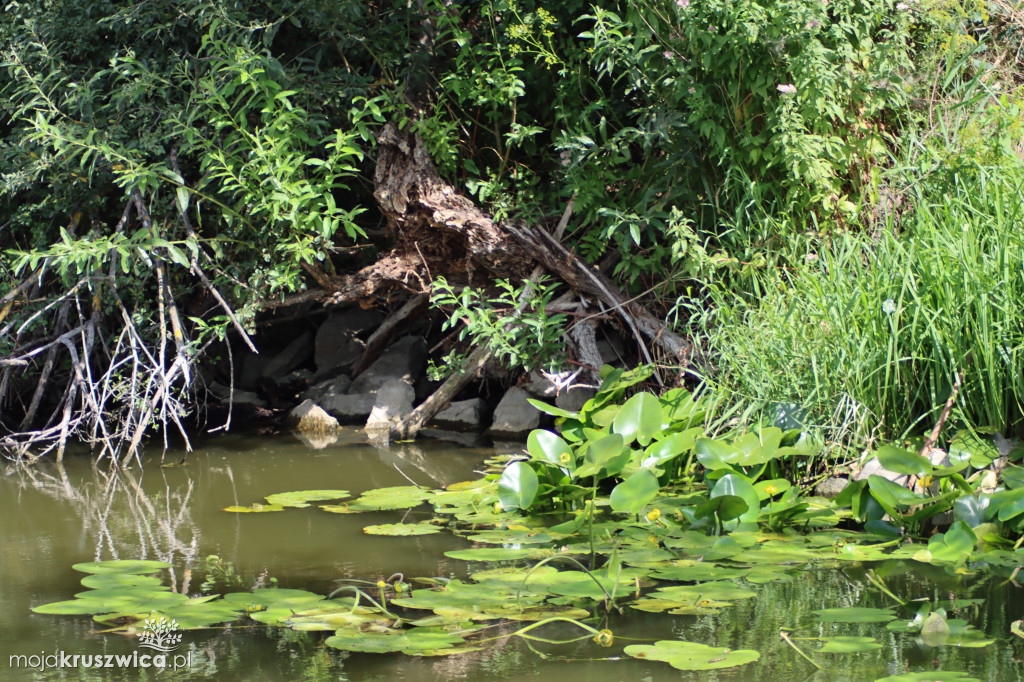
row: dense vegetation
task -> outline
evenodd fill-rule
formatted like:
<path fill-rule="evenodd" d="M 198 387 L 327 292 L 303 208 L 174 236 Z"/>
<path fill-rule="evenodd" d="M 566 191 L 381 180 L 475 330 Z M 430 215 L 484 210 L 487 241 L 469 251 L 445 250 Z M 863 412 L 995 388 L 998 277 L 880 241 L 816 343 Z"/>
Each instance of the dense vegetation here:
<path fill-rule="evenodd" d="M 363 268 L 397 237 L 383 229 L 373 193 L 378 135 L 386 122 L 419 134 L 442 175 L 498 220 L 551 224 L 573 196 L 576 214 L 563 240 L 699 343 L 702 353 L 687 373 L 750 419 L 773 423 L 783 414 L 842 447 L 931 429 L 961 372 L 964 378 L 950 423 L 1018 435 L 1024 430 L 1021 239 L 1020 11 L 1006 2 L 853 0 L 573 2 L 225 2 L 160 0 L 126 6 L 98 0 L 63 0 L 9 4 L 0 22 L 4 46 L 0 211 L 0 410 L 8 452 L 61 450 L 68 435 L 92 439 L 110 456 L 131 456 L 151 426 L 181 423 L 197 402 L 196 364 L 225 351 L 224 337 L 248 342 L 258 311 L 284 296 Z M 558 337 L 548 329 L 536 335 L 543 345 Z"/>

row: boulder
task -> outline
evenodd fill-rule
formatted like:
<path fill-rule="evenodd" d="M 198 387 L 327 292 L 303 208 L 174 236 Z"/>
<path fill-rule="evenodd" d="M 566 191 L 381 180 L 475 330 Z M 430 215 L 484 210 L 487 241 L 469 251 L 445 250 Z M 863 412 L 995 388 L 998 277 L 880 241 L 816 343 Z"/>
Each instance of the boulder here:
<path fill-rule="evenodd" d="M 359 393 L 355 394 L 327 395 L 318 401 L 325 411 L 336 418 L 342 424 L 364 424 L 374 407 L 377 397 L 372 393 Z"/>
<path fill-rule="evenodd" d="M 451 403 L 428 423 L 442 429 L 465 430 L 472 430 L 481 426 L 484 409 L 484 400 L 476 398 Z"/>
<path fill-rule="evenodd" d="M 291 410 L 287 418 L 287 423 L 301 432 L 317 434 L 331 433 L 337 430 L 339 426 L 338 420 L 330 415 L 314 402 L 307 399 Z"/>
<path fill-rule="evenodd" d="M 330 315 L 317 330 L 314 346 L 314 359 L 318 375 L 323 376 L 331 373 L 344 371 L 352 367 L 361 356 L 365 348 L 364 342 L 357 337 L 358 332 L 378 325 L 383 318 L 379 312 L 355 308 L 336 312 Z"/>
<path fill-rule="evenodd" d="M 398 379 L 393 379 L 388 381 L 377 390 L 375 395 L 376 399 L 366 423 L 366 428 L 381 427 L 389 426 L 411 412 L 415 395 L 413 387 L 405 381 Z"/>
<path fill-rule="evenodd" d="M 831 499 L 836 497 L 849 485 L 849 481 L 846 477 L 830 476 L 819 482 L 815 487 L 813 491 L 815 495 Z"/>
<path fill-rule="evenodd" d="M 347 375 L 343 374 L 336 377 L 322 381 L 310 387 L 299 396 L 302 400 L 308 399 L 320 403 L 327 397 L 345 394 L 351 384 L 351 380 Z"/>
<path fill-rule="evenodd" d="M 208 387 L 210 393 L 224 404 L 229 402 L 233 405 L 240 406 L 265 407 L 265 402 L 254 392 L 241 389 L 237 387 L 232 391 L 229 387 L 213 381 Z"/>
<path fill-rule="evenodd" d="M 263 371 L 273 359 L 270 355 L 264 354 L 255 354 L 249 353 L 243 357 L 241 364 L 241 369 L 235 386 L 246 389 L 250 389 L 254 388 L 263 376 Z"/>
<path fill-rule="evenodd" d="M 313 335 L 309 332 L 305 332 L 293 340 L 282 350 L 274 356 L 262 370 L 261 377 L 277 382 L 309 358 L 312 352 Z"/>
<path fill-rule="evenodd" d="M 534 397 L 542 399 L 548 399 L 554 397 L 557 392 L 556 388 L 552 382 L 541 374 L 538 370 L 531 370 L 525 377 L 520 386 Z"/>
<path fill-rule="evenodd" d="M 403 380 L 411 386 L 425 368 L 427 349 L 426 341 L 420 336 L 408 336 L 399 340 L 382 353 L 380 357 L 355 379 L 349 389 L 350 393 L 369 393 L 374 392 L 390 380 Z"/>
<path fill-rule="evenodd" d="M 531 431 L 539 426 L 541 414 L 538 410 L 527 402 L 530 397 L 528 393 L 521 388 L 513 386 L 507 391 L 495 409 L 492 424 L 487 433 L 493 437 L 498 438 L 517 439 L 526 435 Z"/>
<path fill-rule="evenodd" d="M 567 390 L 557 395 L 555 399 L 555 405 L 561 409 L 572 412 L 578 412 L 588 400 L 596 396 L 596 390 L 588 387 L 578 386 L 574 386 Z"/>

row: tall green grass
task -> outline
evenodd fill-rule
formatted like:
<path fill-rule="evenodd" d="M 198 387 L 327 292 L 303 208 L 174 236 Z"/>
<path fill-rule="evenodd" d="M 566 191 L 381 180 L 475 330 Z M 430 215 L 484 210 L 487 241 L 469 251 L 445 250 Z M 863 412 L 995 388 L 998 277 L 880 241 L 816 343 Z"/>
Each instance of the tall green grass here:
<path fill-rule="evenodd" d="M 876 231 L 852 231 L 804 242 L 805 254 L 794 267 L 768 270 L 761 280 L 757 297 L 711 287 L 713 318 L 703 324 L 716 364 L 715 381 L 735 397 L 769 409 L 780 402 L 800 405 L 810 422 L 825 426 L 833 439 L 851 443 L 874 437 L 897 438 L 931 429 L 961 369 L 965 378 L 951 421 L 976 428 L 991 427 L 1007 434 L 1024 434 L 1024 170 L 1014 166 L 992 170 L 946 171 L 912 185 L 906 198 L 909 210 L 898 223 Z"/>

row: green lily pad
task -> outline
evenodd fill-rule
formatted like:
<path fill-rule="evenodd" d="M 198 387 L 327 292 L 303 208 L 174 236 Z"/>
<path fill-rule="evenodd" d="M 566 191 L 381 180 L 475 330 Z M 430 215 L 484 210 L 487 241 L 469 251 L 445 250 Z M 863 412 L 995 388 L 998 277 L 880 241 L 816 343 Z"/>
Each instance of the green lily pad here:
<path fill-rule="evenodd" d="M 277 493 L 270 495 L 265 498 L 267 502 L 270 506 L 275 506 L 301 508 L 306 508 L 310 506 L 307 502 L 341 499 L 351 496 L 348 490 L 306 490 L 300 491 Z"/>
<path fill-rule="evenodd" d="M 679 561 L 668 567 L 662 568 L 651 574 L 654 578 L 662 580 L 681 581 L 700 581 L 729 580 L 734 578 L 743 577 L 747 574 L 748 569 L 726 568 L 712 563 L 688 561 Z"/>
<path fill-rule="evenodd" d="M 876 682 L 981 682 L 978 678 L 970 677 L 968 673 L 963 672 L 941 671 L 929 671 L 927 672 L 920 672 L 906 673 L 877 679 Z"/>
<path fill-rule="evenodd" d="M 139 587 L 169 590 L 170 588 L 162 585 L 162 580 L 156 576 L 127 573 L 98 573 L 89 575 L 82 579 L 81 584 L 86 587 L 99 590 L 126 587 Z"/>
<path fill-rule="evenodd" d="M 236 505 L 225 508 L 221 511 L 236 513 L 252 513 L 275 512 L 283 511 L 285 507 L 278 505 L 263 504 L 259 503 L 255 503 L 250 506 L 240 506 Z"/>
<path fill-rule="evenodd" d="M 172 567 L 169 563 L 151 560 L 110 560 L 75 564 L 71 567 L 77 571 L 96 574 L 120 573 L 135 574 L 145 574 L 156 573 L 163 569 Z"/>
<path fill-rule="evenodd" d="M 413 524 L 398 523 L 394 524 L 384 524 L 367 526 L 363 528 L 363 532 L 372 535 L 399 536 L 409 536 L 435 534 L 441 532 L 442 529 L 434 525 L 423 523 Z"/>
<path fill-rule="evenodd" d="M 734 650 L 710 647 L 702 644 L 682 641 L 663 641 L 650 645 L 632 645 L 625 647 L 624 652 L 628 655 L 639 659 L 663 661 L 677 669 L 685 671 L 708 670 L 734 667 L 758 660 L 761 655 L 755 650 Z"/>
<path fill-rule="evenodd" d="M 812 612 L 818 615 L 818 620 L 822 622 L 863 623 L 875 623 L 886 622 L 896 619 L 890 608 L 847 607 L 816 610 Z"/>
<path fill-rule="evenodd" d="M 346 506 L 350 509 L 356 511 L 370 511 L 403 509 L 416 507 L 434 494 L 432 491 L 415 486 L 396 486 L 370 490 L 365 492 L 358 498 Z"/>
<path fill-rule="evenodd" d="M 402 652 L 410 654 L 416 654 L 422 651 L 437 651 L 463 644 L 464 640 L 460 637 L 447 632 L 422 629 L 413 629 L 401 634 L 353 633 L 336 634 L 325 641 L 328 646 L 347 651 L 370 653 L 385 653 Z"/>
<path fill-rule="evenodd" d="M 834 637 L 821 638 L 824 643 L 817 651 L 820 653 L 853 653 L 883 648 L 873 637 L 847 636 L 836 636 Z"/>
<path fill-rule="evenodd" d="M 546 548 L 518 549 L 508 548 L 489 548 L 479 548 L 447 551 L 443 554 L 450 558 L 471 561 L 497 561 L 531 559 L 542 559 L 555 554 L 554 550 Z"/>

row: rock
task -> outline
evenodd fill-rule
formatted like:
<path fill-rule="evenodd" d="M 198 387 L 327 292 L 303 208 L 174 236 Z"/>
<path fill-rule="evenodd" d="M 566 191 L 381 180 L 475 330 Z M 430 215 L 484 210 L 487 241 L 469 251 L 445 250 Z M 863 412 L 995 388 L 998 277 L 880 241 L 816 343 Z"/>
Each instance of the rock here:
<path fill-rule="evenodd" d="M 263 376 L 263 371 L 273 358 L 268 355 L 262 354 L 255 354 L 249 353 L 242 358 L 241 369 L 235 386 L 246 389 L 250 389 L 254 388 Z"/>
<path fill-rule="evenodd" d="M 313 373 L 306 369 L 297 369 L 282 377 L 280 379 L 277 383 L 284 384 L 292 384 L 302 382 L 309 382 L 313 377 Z"/>
<path fill-rule="evenodd" d="M 831 499 L 837 496 L 850 484 L 847 478 L 835 476 L 830 476 L 817 484 L 813 491 L 814 495 Z"/>
<path fill-rule="evenodd" d="M 318 434 L 331 433 L 337 430 L 339 426 L 339 422 L 311 400 L 307 399 L 291 410 L 287 418 L 287 423 L 301 432 Z"/>
<path fill-rule="evenodd" d="M 578 412 L 588 400 L 596 396 L 596 392 L 593 388 L 577 387 L 573 387 L 556 396 L 555 401 L 555 405 L 561 409 L 572 412 Z"/>
<path fill-rule="evenodd" d="M 351 384 L 351 380 L 347 375 L 343 374 L 336 377 L 322 381 L 310 387 L 299 396 L 302 400 L 308 399 L 320 403 L 325 399 L 330 396 L 342 395 L 347 393 L 348 389 Z"/>
<path fill-rule="evenodd" d="M 359 360 L 365 348 L 365 344 L 356 336 L 359 331 L 376 326 L 383 319 L 381 313 L 356 308 L 332 313 L 317 330 L 314 346 L 314 358 L 318 376 L 347 370 Z"/>
<path fill-rule="evenodd" d="M 350 393 L 369 393 L 374 392 L 390 380 L 395 379 L 403 380 L 411 386 L 425 367 L 427 348 L 426 342 L 422 337 L 408 336 L 399 340 L 382 353 L 380 357 L 355 379 L 349 389 Z"/>
<path fill-rule="evenodd" d="M 544 399 L 550 398 L 556 396 L 556 388 L 550 380 L 546 378 L 537 370 L 533 370 L 527 374 L 525 378 L 519 385 L 534 397 Z"/>
<path fill-rule="evenodd" d="M 313 335 L 308 331 L 293 340 L 270 361 L 263 369 L 261 376 L 276 382 L 296 368 L 308 358 L 312 352 Z"/>
<path fill-rule="evenodd" d="M 902 486 L 905 486 L 909 479 L 908 475 L 896 473 L 884 468 L 875 456 L 865 463 L 861 469 L 853 474 L 853 480 L 867 480 L 870 475 L 878 475 Z"/>
<path fill-rule="evenodd" d="M 415 395 L 413 387 L 405 381 L 398 379 L 393 379 L 388 381 L 376 391 L 376 399 L 366 423 L 366 428 L 389 426 L 411 412 Z"/>
<path fill-rule="evenodd" d="M 209 385 L 209 392 L 217 398 L 223 403 L 229 402 L 233 405 L 240 406 L 265 407 L 265 403 L 255 392 L 244 390 L 236 387 L 232 393 L 230 388 L 219 383 L 214 382 Z"/>
<path fill-rule="evenodd" d="M 355 394 L 327 395 L 318 401 L 325 411 L 338 419 L 340 424 L 363 424 L 372 411 L 376 401 L 376 396 L 372 393 L 359 393 Z"/>
<path fill-rule="evenodd" d="M 484 408 L 484 401 L 478 398 L 451 403 L 431 420 L 429 424 L 443 429 L 466 430 L 472 430 L 477 428 L 481 425 Z"/>
<path fill-rule="evenodd" d="M 488 431 L 489 435 L 499 438 L 520 438 L 539 426 L 541 414 L 538 410 L 527 402 L 529 395 L 526 391 L 518 387 L 511 387 L 503 397 L 495 409 L 492 424 Z"/>

